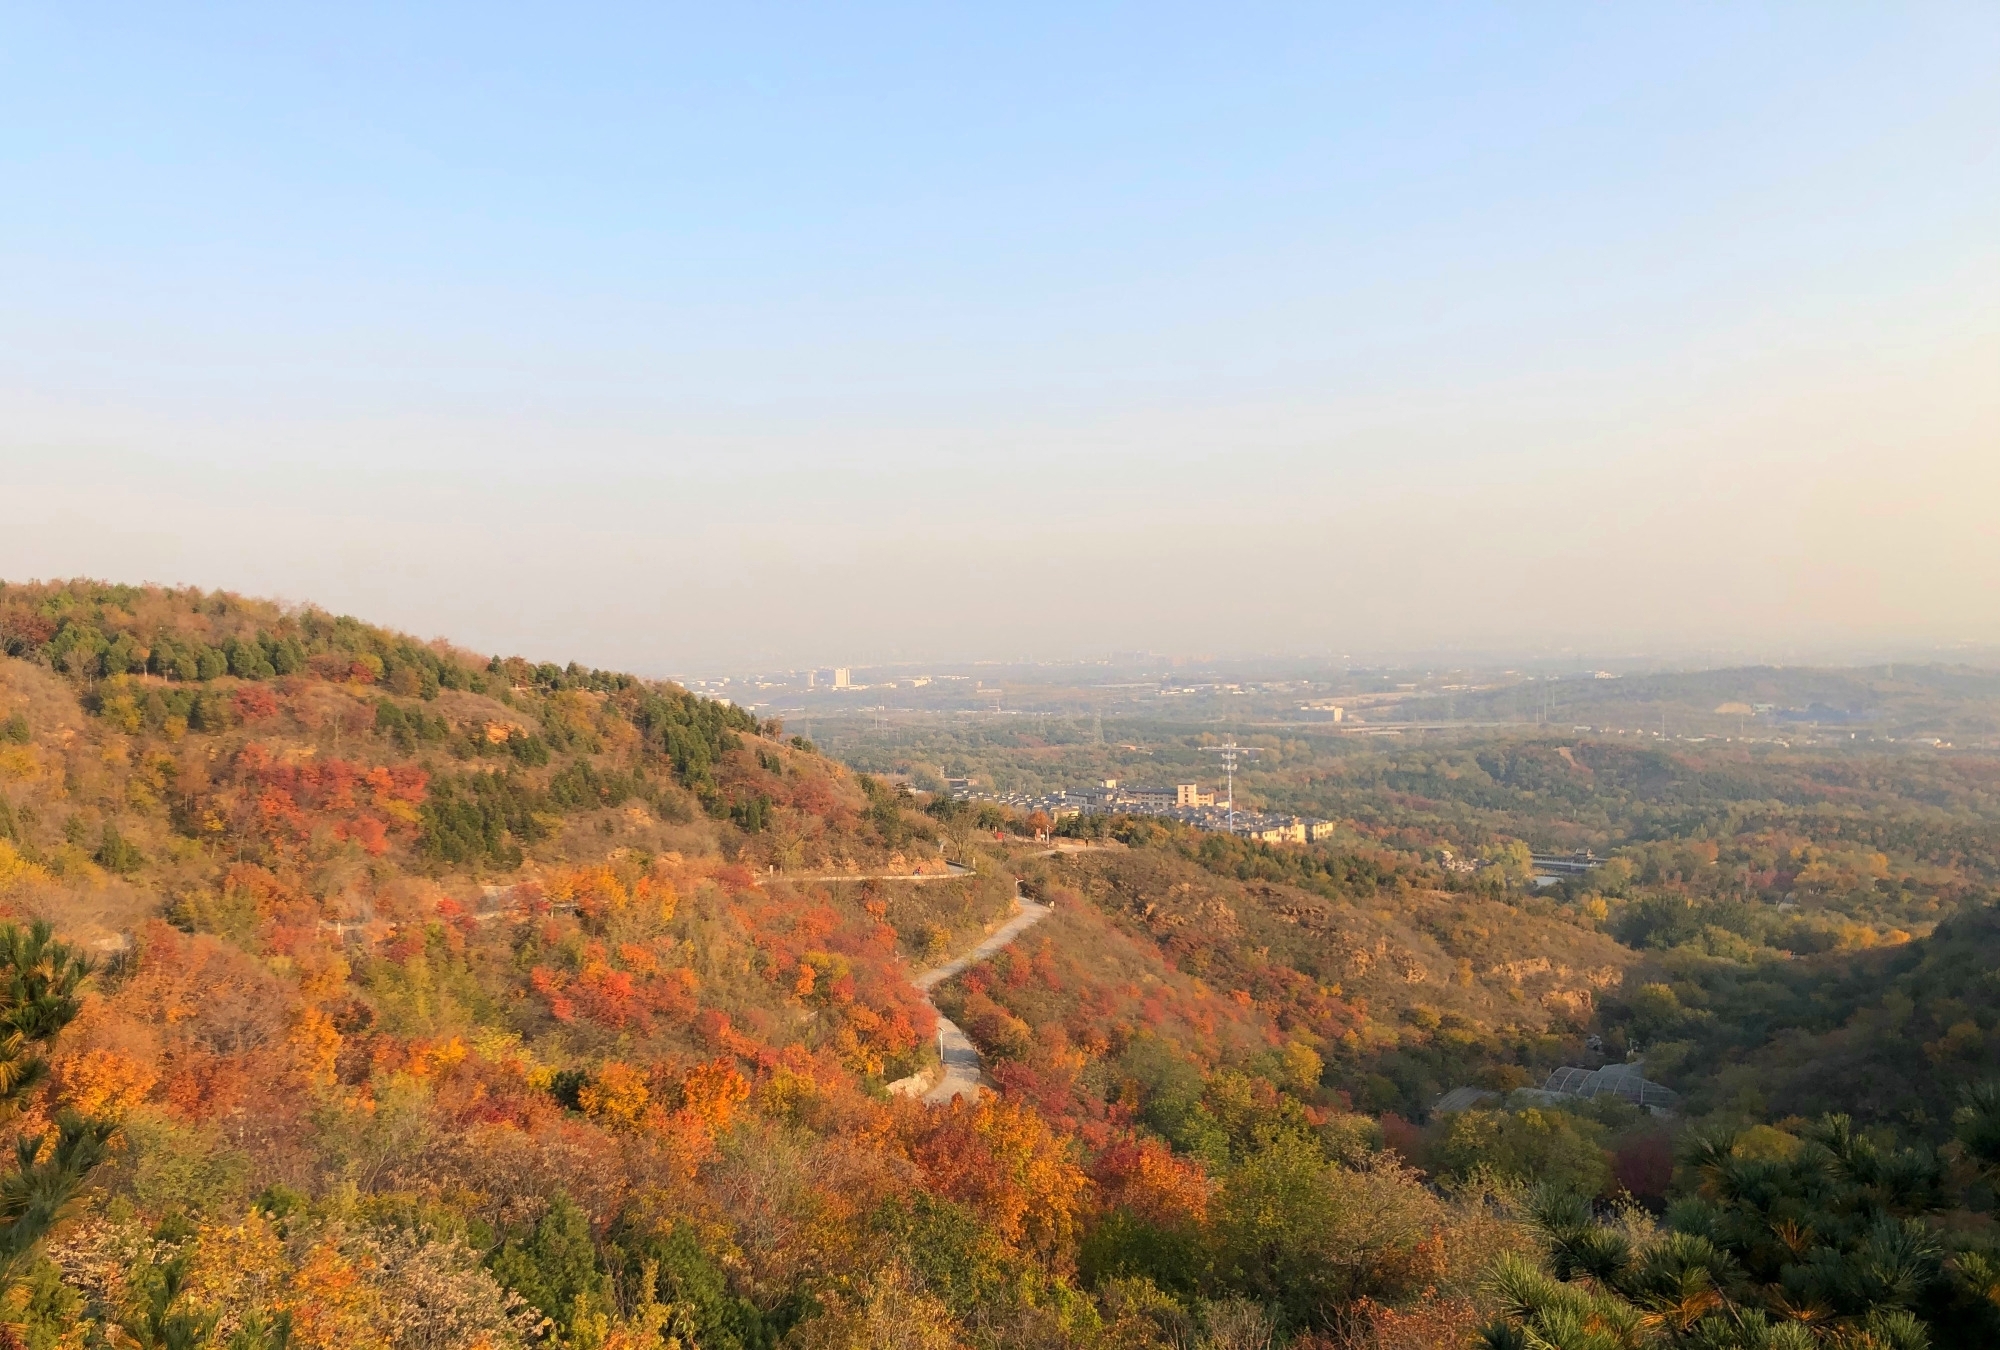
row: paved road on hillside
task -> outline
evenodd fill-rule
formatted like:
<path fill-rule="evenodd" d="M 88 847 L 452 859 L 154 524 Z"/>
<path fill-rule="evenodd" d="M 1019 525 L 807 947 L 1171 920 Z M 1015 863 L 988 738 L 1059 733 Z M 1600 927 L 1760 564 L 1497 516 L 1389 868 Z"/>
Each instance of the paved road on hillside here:
<path fill-rule="evenodd" d="M 945 880 L 956 880 L 974 874 L 974 869 L 955 862 L 947 864 L 947 870 L 942 872 L 910 873 L 905 872 L 868 874 L 856 873 L 794 874 L 773 872 L 753 875 L 753 883 L 760 886 L 769 881 L 784 881 L 794 883 L 884 881 L 923 883 Z"/>
<path fill-rule="evenodd" d="M 979 1053 L 970 1038 L 951 1020 L 938 1011 L 937 1022 L 941 1038 L 942 1078 L 926 1090 L 927 1075 L 919 1074 L 889 1084 L 888 1091 L 900 1095 L 920 1095 L 928 1105 L 948 1104 L 954 1097 L 963 1097 L 968 1104 L 976 1101 L 981 1091 Z M 1052 912 L 1050 906 L 1027 899 L 1016 885 L 1014 917 L 959 957 L 913 976 L 912 984 L 927 996 L 935 986 L 998 952 Z M 1036 857 L 1091 850 L 1092 846 L 1049 849 Z"/>
<path fill-rule="evenodd" d="M 979 1054 L 973 1043 L 957 1025 L 939 1011 L 937 1017 L 944 1073 L 938 1083 L 922 1095 L 927 1104 L 948 1104 L 954 1096 L 963 1096 L 968 1104 L 975 1102 L 981 1091 Z M 1016 887 L 1016 915 L 969 951 L 950 962 L 921 972 L 911 982 L 926 994 L 938 984 L 999 951 L 1052 912 L 1049 906 L 1026 899 Z"/>

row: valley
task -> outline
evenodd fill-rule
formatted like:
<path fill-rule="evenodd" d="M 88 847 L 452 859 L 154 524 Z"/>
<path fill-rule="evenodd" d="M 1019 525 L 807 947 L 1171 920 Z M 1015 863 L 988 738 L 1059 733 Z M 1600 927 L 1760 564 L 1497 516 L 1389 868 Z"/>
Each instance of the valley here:
<path fill-rule="evenodd" d="M 0 588 L 0 901 L 13 937 L 16 1018 L 45 1044 L 8 1127 L 30 1152 L 82 1130 L 59 1210 L 20 1220 L 4 1325 L 24 1345 L 122 1345 L 172 1325 L 245 1346 L 557 1345 L 635 1350 L 868 1345 L 1222 1346 L 1231 1326 L 1301 1347 L 1441 1344 L 1561 1319 L 1584 1294 L 1560 1275 L 1568 1250 L 1608 1251 L 1587 1315 L 1641 1335 L 1668 1265 L 1716 1343 L 1980 1344 L 2000 1320 L 1989 1282 L 2000 1004 L 1993 996 L 2000 759 L 1976 748 L 1632 742 L 1538 723 L 1369 738 L 1247 730 L 1238 801 L 1333 822 L 1325 840 L 1281 844 L 1117 810 L 1044 819 L 943 790 L 943 778 L 1200 773 L 1219 732 L 1202 722 L 1128 724 L 1115 743 L 1090 719 L 791 726 L 661 681 L 426 644 L 353 620 L 216 593 L 69 583 Z M 1659 1083 L 1664 1107 L 1543 1090 L 1600 1067 Z M 28 1021 L 52 940 L 88 967 L 70 1002 Z"/>

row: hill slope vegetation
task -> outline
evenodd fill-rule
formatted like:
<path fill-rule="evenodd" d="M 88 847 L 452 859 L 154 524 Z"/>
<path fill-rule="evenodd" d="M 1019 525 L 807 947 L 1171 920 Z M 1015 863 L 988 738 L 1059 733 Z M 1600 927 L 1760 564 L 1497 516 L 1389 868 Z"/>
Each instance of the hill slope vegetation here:
<path fill-rule="evenodd" d="M 1358 782 L 1343 844 L 1296 850 L 1120 820 L 1068 853 L 1004 810 L 916 796 L 845 768 L 746 711 L 622 673 L 476 654 L 327 614 L 214 593 L 79 582 L 0 587 L 0 1105 L 19 1150 L 0 1203 L 0 1345 L 390 1347 L 1381 1346 L 1461 1344 L 1974 1345 L 2000 1331 L 1989 1220 L 2000 1098 L 1960 1092 L 1993 1066 L 1989 846 L 1961 772 L 1944 807 L 1889 828 L 1882 781 L 1835 810 L 1807 794 L 1619 847 L 1603 876 L 1535 892 L 1491 815 L 1463 815 L 1460 866 L 1417 812 L 1487 793 L 1475 811 L 1522 808 L 1543 773 L 1641 784 L 1596 796 L 1564 778 L 1563 812 L 1610 819 L 1674 797 L 1682 766 L 1637 775 L 1593 749 L 1513 745 L 1482 782 L 1440 760 L 1431 800 Z M 1006 918 L 1017 884 L 1056 905 L 1052 919 L 936 995 L 982 1047 L 996 1093 L 937 1110 L 883 1089 L 931 1065 L 932 1012 L 908 977 Z M 1560 1104 L 1506 1096 L 1591 1052 L 1637 1049 L 1691 1104 L 1672 1122 L 1611 1102 Z M 1464 1083 L 1493 1093 L 1477 1110 L 1434 1113 L 1437 1094 Z"/>

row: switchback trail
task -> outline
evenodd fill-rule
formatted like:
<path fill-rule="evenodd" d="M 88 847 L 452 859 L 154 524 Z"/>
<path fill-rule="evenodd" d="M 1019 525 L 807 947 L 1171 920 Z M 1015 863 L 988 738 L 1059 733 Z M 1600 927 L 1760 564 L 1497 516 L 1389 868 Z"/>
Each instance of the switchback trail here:
<path fill-rule="evenodd" d="M 936 1085 L 923 1092 L 925 1075 L 917 1075 L 890 1085 L 890 1091 L 910 1095 L 920 1092 L 927 1104 L 948 1104 L 954 1096 L 963 1096 L 969 1105 L 981 1093 L 980 1060 L 976 1047 L 960 1028 L 941 1012 L 936 1012 L 943 1073 Z M 927 995 L 936 985 L 997 952 L 1052 912 L 1048 906 L 1026 899 L 1016 887 L 1016 915 L 967 952 L 945 964 L 925 970 L 912 978 L 914 986 Z"/>
<path fill-rule="evenodd" d="M 975 1102 L 981 1091 L 979 1053 L 969 1037 L 931 1004 L 937 1015 L 943 1073 L 938 1082 L 926 1090 L 927 1074 L 920 1073 L 889 1084 L 888 1091 L 900 1095 L 919 1095 L 929 1105 L 947 1104 L 955 1097 L 963 1097 L 968 1104 Z M 1017 882 L 1015 895 L 1016 915 L 954 960 L 925 970 L 913 977 L 912 984 L 927 996 L 936 985 L 998 952 L 1052 912 L 1051 907 L 1024 897 Z M 1085 851 L 1092 846 L 1077 848 L 1053 848 L 1036 856 Z"/>

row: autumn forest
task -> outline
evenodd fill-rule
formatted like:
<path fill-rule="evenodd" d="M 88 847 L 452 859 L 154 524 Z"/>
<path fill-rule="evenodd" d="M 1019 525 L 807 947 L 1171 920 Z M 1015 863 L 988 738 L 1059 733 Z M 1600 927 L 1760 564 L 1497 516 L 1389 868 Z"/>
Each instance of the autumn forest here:
<path fill-rule="evenodd" d="M 2000 1341 L 2000 984 L 2000 758 L 1981 752 L 1641 746 L 1536 728 L 1356 749 L 1272 738 L 1248 791 L 1339 824 L 1329 842 L 1274 846 L 1143 817 L 1037 818 L 930 789 L 936 769 L 1047 760 L 1025 737 L 827 752 L 773 720 L 634 675 L 486 654 L 234 594 L 82 582 L 0 585 L 0 1115 L 16 1148 L 0 1178 L 0 1348 L 758 1350 L 881 1347 L 1390 1350 L 1432 1346 L 1948 1348 Z M 944 1104 L 901 1089 L 936 1081 L 940 1013 L 977 1046 L 985 1090 Z M 1553 1070 L 1632 1065 L 1667 1105 L 1543 1091 Z M 923 994 L 910 981 L 1011 919 L 1021 899 L 1052 908 L 1014 942 Z M 1555 839 L 1602 855 L 1589 873 L 1537 878 L 1528 851 Z"/>

